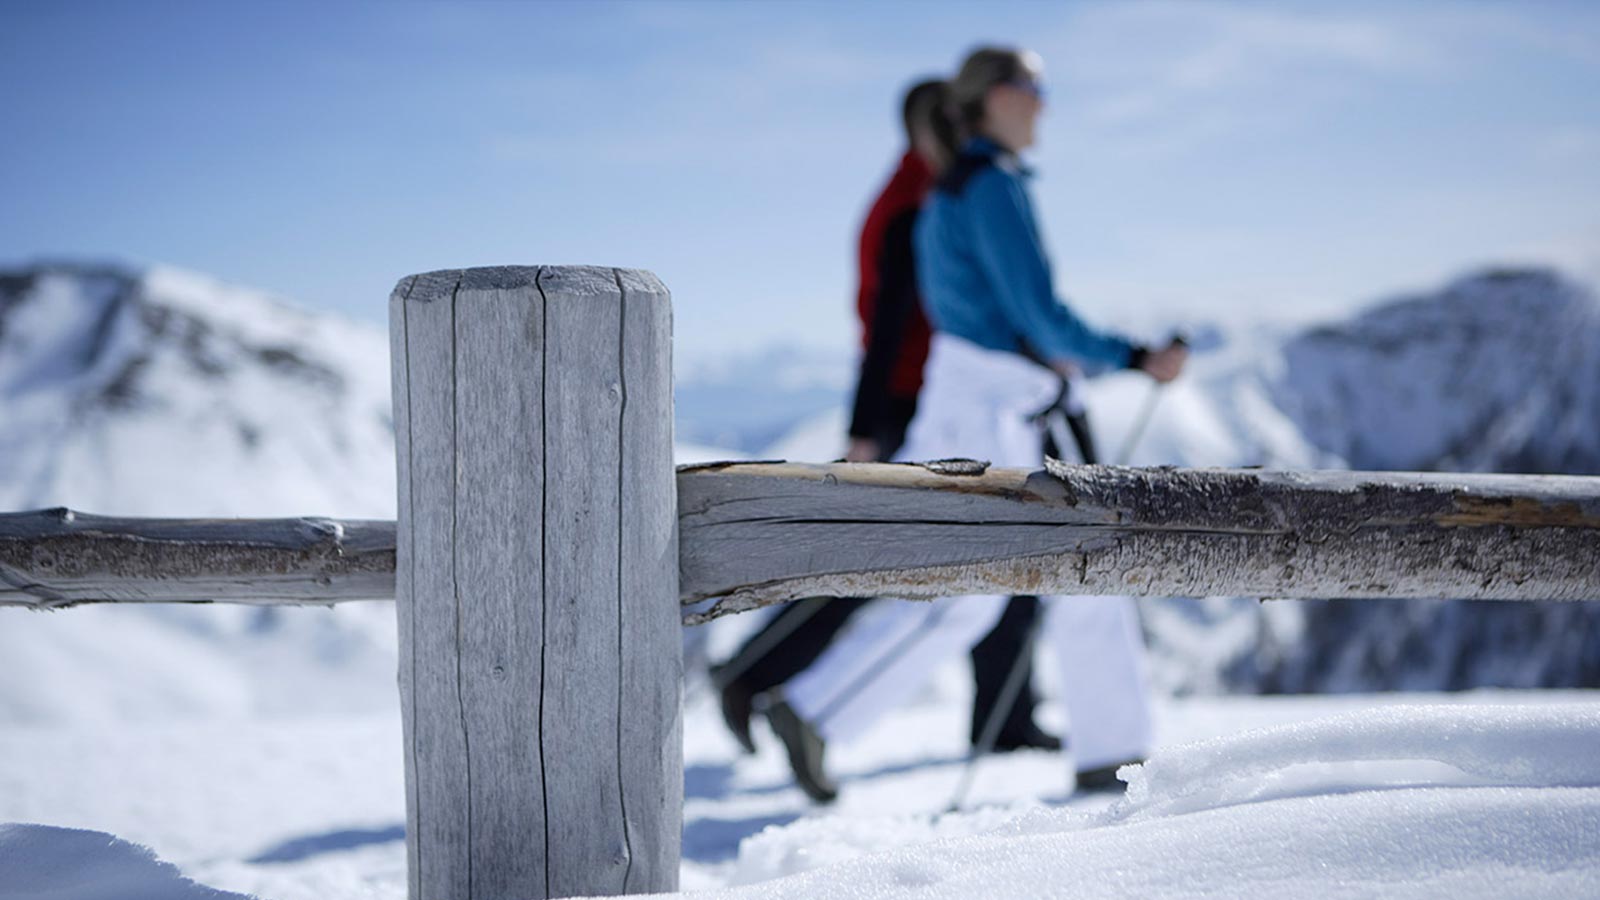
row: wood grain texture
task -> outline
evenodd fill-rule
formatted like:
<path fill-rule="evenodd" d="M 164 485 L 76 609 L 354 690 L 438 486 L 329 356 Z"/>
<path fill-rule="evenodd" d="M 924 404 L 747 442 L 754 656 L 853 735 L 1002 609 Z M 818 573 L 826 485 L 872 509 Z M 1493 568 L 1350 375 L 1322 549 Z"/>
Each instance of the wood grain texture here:
<path fill-rule="evenodd" d="M 406 761 L 408 795 L 416 804 L 408 810 L 408 835 L 415 834 L 417 898 L 470 897 L 472 835 L 466 721 L 461 688 L 461 616 L 456 567 L 457 454 L 461 443 L 455 427 L 457 396 L 455 338 L 456 297 L 463 272 L 444 272 L 419 275 L 402 307 L 407 353 L 391 363 L 404 366 L 408 383 L 406 432 L 397 434 L 397 455 L 408 455 L 409 500 L 399 511 L 398 530 L 407 535 L 407 554 L 398 561 L 408 569 L 409 592 L 397 595 L 397 615 L 407 623 L 408 642 L 400 647 L 401 682 L 410 686 L 410 695 L 401 703 L 412 715 Z"/>
<path fill-rule="evenodd" d="M 414 834 L 414 898 L 523 898 L 669 890 L 676 888 L 682 789 L 675 487 L 671 459 L 670 313 L 665 289 L 649 274 L 574 267 L 470 269 L 434 281 L 436 295 L 422 296 L 426 275 L 410 283 L 391 326 L 408 334 L 395 376 L 397 406 L 404 390 L 407 413 L 396 416 L 402 477 L 398 592 L 407 729 L 408 830 Z"/>
<path fill-rule="evenodd" d="M 672 365 L 670 296 L 664 285 L 647 271 L 617 270 L 623 297 L 622 372 L 624 393 L 619 491 L 622 514 L 621 621 L 622 700 L 619 705 L 619 758 L 630 861 L 624 884 L 627 893 L 666 892 L 678 890 L 683 798 L 682 719 L 679 690 L 662 690 L 661 686 L 682 684 L 681 638 L 676 600 L 678 593 L 677 501 L 673 467 Z"/>
<path fill-rule="evenodd" d="M 455 300 L 457 483 L 455 538 L 460 659 L 456 675 L 465 719 L 470 855 L 468 897 L 537 897 L 545 892 L 545 761 L 540 744 L 544 610 L 538 602 L 543 576 L 543 364 L 538 352 L 543 345 L 543 306 L 532 287 L 538 276 L 534 269 L 473 269 L 465 272 Z"/>
<path fill-rule="evenodd" d="M 0 605 L 58 609 L 86 603 L 121 602 L 218 602 L 301 605 L 390 598 L 394 594 L 395 534 L 393 522 L 341 520 L 312 517 L 281 519 L 157 519 L 106 517 L 61 508 L 0 514 Z"/>
<path fill-rule="evenodd" d="M 398 283 L 389 300 L 392 416 L 396 433 L 397 510 L 409 511 L 412 507 L 410 452 L 410 387 L 408 366 L 404 364 L 408 351 L 405 303 L 419 278 L 409 275 Z M 415 721 L 413 663 L 408 657 L 414 642 L 411 626 L 412 603 L 396 603 L 398 647 L 401 653 L 397 676 L 401 705 L 402 733 L 406 780 L 405 803 L 409 822 L 414 823 L 418 802 L 411 749 L 415 742 Z M 414 593 L 411 572 L 413 556 L 409 530 L 404 534 L 396 533 L 396 559 L 393 597 L 411 597 Z M 408 826 L 406 833 L 408 897 L 420 897 L 417 828 Z"/>
<path fill-rule="evenodd" d="M 545 512 L 548 530 L 564 539 L 546 546 L 545 592 L 547 689 L 541 738 L 549 761 L 563 760 L 560 778 L 552 777 L 546 798 L 553 827 L 548 836 L 550 896 L 622 893 L 629 862 L 618 757 L 617 705 L 620 694 L 620 507 L 618 499 L 622 400 L 620 288 L 611 269 L 584 268 L 549 269 L 539 281 L 546 305 L 547 340 Z"/>
<path fill-rule="evenodd" d="M 1600 599 L 1600 479 L 1587 477 L 1154 469 L 1052 464 L 1048 471 L 991 469 L 977 475 L 945 475 L 914 465 L 737 464 L 689 467 L 679 473 L 681 594 L 685 602 L 721 596 L 718 607 L 691 622 L 809 595 L 931 597 L 965 593 L 1123 594 L 1153 596 L 1229 595 L 1318 598 L 1435 597 L 1526 600 Z"/>

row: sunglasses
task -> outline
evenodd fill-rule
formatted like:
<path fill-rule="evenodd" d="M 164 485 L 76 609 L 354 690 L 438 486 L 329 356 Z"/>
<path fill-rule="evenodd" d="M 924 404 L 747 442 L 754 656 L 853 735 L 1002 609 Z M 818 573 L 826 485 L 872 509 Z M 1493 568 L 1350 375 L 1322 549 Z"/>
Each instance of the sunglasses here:
<path fill-rule="evenodd" d="M 1041 101 L 1045 99 L 1046 90 L 1042 83 L 1034 79 L 1028 78 L 1014 78 L 1003 83 L 1024 92 Z"/>

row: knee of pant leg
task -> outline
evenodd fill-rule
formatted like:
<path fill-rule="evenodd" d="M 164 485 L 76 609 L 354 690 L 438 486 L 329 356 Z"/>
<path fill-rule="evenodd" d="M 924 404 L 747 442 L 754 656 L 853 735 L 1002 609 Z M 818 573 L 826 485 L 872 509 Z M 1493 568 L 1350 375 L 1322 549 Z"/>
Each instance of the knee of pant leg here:
<path fill-rule="evenodd" d="M 1045 612 L 1051 627 L 1088 632 L 1113 632 L 1127 628 L 1130 622 L 1136 622 L 1136 610 L 1130 598 L 1119 596 L 1059 596 L 1046 598 Z"/>

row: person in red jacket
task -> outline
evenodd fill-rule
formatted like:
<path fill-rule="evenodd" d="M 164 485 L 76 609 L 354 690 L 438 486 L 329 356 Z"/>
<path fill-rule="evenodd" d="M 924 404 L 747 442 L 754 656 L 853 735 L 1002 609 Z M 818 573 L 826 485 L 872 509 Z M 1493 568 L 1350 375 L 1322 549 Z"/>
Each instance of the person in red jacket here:
<path fill-rule="evenodd" d="M 891 178 L 868 212 L 858 244 L 859 282 L 856 304 L 862 327 L 862 355 L 845 459 L 855 462 L 887 461 L 898 451 L 915 411 L 932 332 L 922 309 L 912 254 L 912 230 L 919 209 L 939 174 L 955 157 L 958 133 L 946 110 L 948 89 L 944 81 L 930 80 L 914 85 L 906 94 L 902 111 L 908 146 Z M 724 721 L 747 752 L 755 752 L 749 724 L 757 699 L 808 666 L 867 600 L 859 598 L 812 598 L 788 604 L 723 664 L 712 671 L 720 693 Z M 1025 646 L 1027 630 L 1037 612 L 1036 598 L 1018 597 L 987 638 L 972 649 L 975 685 L 971 735 L 974 745 L 999 702 L 1003 683 Z M 1033 723 L 1034 693 L 1026 688 L 1003 713 L 995 749 L 1060 749 L 1060 741 Z M 831 785 L 804 785 L 813 798 L 827 800 Z"/>
<path fill-rule="evenodd" d="M 908 147 L 893 175 L 868 212 L 858 243 L 859 283 L 856 305 L 862 328 L 862 355 L 845 459 L 852 462 L 888 461 L 903 442 L 905 431 L 914 414 L 932 332 L 921 307 L 912 254 L 912 228 L 919 210 L 940 171 L 952 161 L 957 138 L 952 121 L 941 112 L 946 90 L 943 82 L 929 81 L 916 85 L 907 95 L 905 107 Z"/>

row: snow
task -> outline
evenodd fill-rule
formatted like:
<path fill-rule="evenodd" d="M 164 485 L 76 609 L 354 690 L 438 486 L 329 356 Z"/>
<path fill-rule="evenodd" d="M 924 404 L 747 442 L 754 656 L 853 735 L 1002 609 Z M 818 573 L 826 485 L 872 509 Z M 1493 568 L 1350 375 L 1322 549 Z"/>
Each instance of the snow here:
<path fill-rule="evenodd" d="M 693 896 L 724 898 L 838 897 L 861 898 L 1009 896 L 1059 897 L 1224 895 L 1233 897 L 1402 896 L 1591 896 L 1600 886 L 1600 857 L 1593 852 L 1592 830 L 1600 820 L 1600 759 L 1592 752 L 1600 711 L 1592 699 L 1525 706 L 1470 703 L 1431 705 L 1365 698 L 1376 707 L 1162 749 L 1145 767 L 1126 767 L 1128 798 L 1096 811 L 1078 803 L 1065 807 L 993 808 L 965 815 L 836 815 L 769 828 L 743 841 L 731 880 L 741 882 L 801 871 L 795 878 Z M 1313 709 L 1325 701 L 1298 700 L 1273 712 Z M 1223 718 L 1226 712 L 1197 702 L 1201 716 Z M 1253 700 L 1263 713 L 1275 704 Z"/>
<path fill-rule="evenodd" d="M 355 714 L 385 708 L 393 699 L 396 636 L 392 603 L 364 603 L 335 609 L 105 605 L 42 613 L 13 609 L 0 610 L 0 721 L 6 727 L 22 723 L 106 729 L 149 720 L 239 718 L 289 714 Z"/>
<path fill-rule="evenodd" d="M 1428 706 L 1363 711 L 1252 734 L 1246 739 L 1214 739 L 1126 769 L 1127 803 L 1117 811 L 1119 819 L 1130 820 L 1304 794 L 1324 793 L 1348 786 L 1368 789 L 1393 782 L 1478 787 L 1600 787 L 1600 754 L 1594 753 L 1593 739 L 1600 730 L 1600 714 L 1593 710 Z"/>
<path fill-rule="evenodd" d="M 1600 887 L 1600 859 L 1592 840 L 1600 821 L 1600 762 L 1591 750 L 1600 727 L 1600 695 L 1584 691 L 1273 698 L 1198 698 L 1163 702 L 1158 709 L 1159 749 L 1146 766 L 1124 770 L 1133 786 L 1123 802 L 1104 795 L 1066 796 L 1067 769 L 1055 754 L 1021 753 L 985 761 L 967 809 L 944 813 L 964 762 L 967 679 L 959 666 L 942 673 L 934 689 L 855 743 L 830 749 L 830 763 L 845 791 L 835 807 L 815 808 L 790 784 L 777 742 L 758 724 L 759 756 L 740 756 L 707 694 L 693 695 L 686 707 L 685 897 L 965 898 L 975 896 L 1422 896 L 1593 896 Z M 405 889 L 399 717 L 391 710 L 367 715 L 250 717 L 231 720 L 161 720 L 102 729 L 23 725 L 0 732 L 0 820 L 100 831 L 149 848 L 204 885 L 281 900 L 401 897 Z M 70 844 L 75 858 L 93 858 L 81 842 Z"/>
<path fill-rule="evenodd" d="M 1586 789 L 1548 798 L 1517 790 L 1461 791 L 1413 789 L 1403 791 L 1310 797 L 1274 805 L 1206 810 L 1182 817 L 1134 824 L 1085 827 L 1059 813 L 1028 824 L 1069 829 L 1045 833 L 989 834 L 942 840 L 851 861 L 777 882 L 698 895 L 708 898 L 966 898 L 982 896 L 1031 897 L 1177 897 L 1222 896 L 1271 900 L 1287 897 L 1523 897 L 1592 896 L 1600 884 L 1600 867 L 1584 839 L 1600 821 L 1600 790 Z"/>
<path fill-rule="evenodd" d="M 218 285 L 200 276 L 159 268 L 140 273 L 46 269 L 37 273 L 33 287 L 0 305 L 0 508 L 25 509 L 63 504 L 109 515 L 294 515 L 319 513 L 359 518 L 393 518 L 393 432 L 388 404 L 388 342 L 381 329 L 304 311 L 258 292 Z"/>
<path fill-rule="evenodd" d="M 716 447 L 676 441 L 674 445 L 674 460 L 677 465 L 688 465 L 714 462 L 739 461 L 749 459 L 747 454 Z"/>
<path fill-rule="evenodd" d="M 1365 469 L 1549 472 L 1600 472 L 1600 434 L 1592 425 L 1600 403 L 1600 306 L 1590 292 L 1546 272 L 1490 272 L 1458 281 L 1436 295 L 1402 298 L 1347 321 L 1310 329 L 1285 342 L 1283 352 L 1294 360 L 1276 387 L 1275 398 L 1311 441 Z"/>

